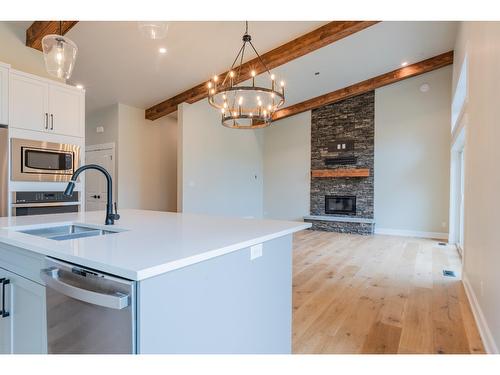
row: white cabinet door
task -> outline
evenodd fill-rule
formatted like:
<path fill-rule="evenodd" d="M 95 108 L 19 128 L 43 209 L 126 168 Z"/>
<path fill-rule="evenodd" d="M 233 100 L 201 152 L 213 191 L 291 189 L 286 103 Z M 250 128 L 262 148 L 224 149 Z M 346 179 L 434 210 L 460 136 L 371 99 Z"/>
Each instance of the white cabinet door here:
<path fill-rule="evenodd" d="M 9 81 L 8 68 L 0 66 L 0 124 L 7 125 L 8 123 L 8 93 Z"/>
<path fill-rule="evenodd" d="M 47 131 L 49 126 L 48 96 L 49 84 L 45 81 L 29 77 L 14 73 L 12 72 L 10 84 L 10 126 L 12 127 L 38 131 Z"/>
<path fill-rule="evenodd" d="M 2 270 L 3 276 L 8 282 L 5 287 L 5 305 L 4 309 L 10 314 L 5 318 L 0 318 L 10 322 L 11 334 L 11 352 L 14 354 L 43 354 L 47 352 L 46 316 L 45 287 L 39 284 L 11 272 Z"/>
<path fill-rule="evenodd" d="M 4 317 L 0 314 L 0 354 L 12 354 L 12 326 L 10 317 Z M 0 269 L 0 313 L 2 312 L 2 292 L 1 288 L 2 282 L 8 278 L 7 271 L 1 268 Z"/>
<path fill-rule="evenodd" d="M 84 137 L 83 110 L 83 92 L 77 89 L 50 84 L 49 89 L 49 130 L 55 133 L 65 135 L 77 137 Z"/>

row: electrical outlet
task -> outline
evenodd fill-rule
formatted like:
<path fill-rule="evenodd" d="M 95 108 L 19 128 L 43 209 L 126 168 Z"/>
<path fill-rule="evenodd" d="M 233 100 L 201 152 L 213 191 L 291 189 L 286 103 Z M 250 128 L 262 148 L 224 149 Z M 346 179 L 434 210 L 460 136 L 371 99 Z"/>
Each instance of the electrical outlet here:
<path fill-rule="evenodd" d="M 250 259 L 253 260 L 262 256 L 263 254 L 263 244 L 256 244 L 258 245 L 251 246 L 250 249 Z"/>
<path fill-rule="evenodd" d="M 447 222 L 445 221 L 444 220 L 441 224 L 442 228 L 446 228 Z"/>

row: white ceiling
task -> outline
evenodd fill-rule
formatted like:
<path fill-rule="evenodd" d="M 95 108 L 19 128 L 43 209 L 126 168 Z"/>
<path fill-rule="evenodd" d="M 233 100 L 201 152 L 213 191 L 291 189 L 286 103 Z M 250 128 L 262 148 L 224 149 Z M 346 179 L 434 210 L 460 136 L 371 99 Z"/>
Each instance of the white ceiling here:
<path fill-rule="evenodd" d="M 79 23 L 66 35 L 77 43 L 79 49 L 77 61 L 71 83 L 82 83 L 87 91 L 87 107 L 89 111 L 118 102 L 142 108 L 147 108 L 209 79 L 212 75 L 227 70 L 234 59 L 242 43 L 241 39 L 245 26 L 243 21 L 235 22 L 171 22 L 166 39 L 154 41 L 144 38 L 139 31 L 136 22 L 90 22 L 84 21 Z M 249 32 L 257 49 L 265 52 L 320 26 L 325 22 L 249 22 Z M 166 47 L 168 51 L 165 55 L 158 54 L 159 47 Z M 250 54 L 249 58 L 256 57 Z"/>
<path fill-rule="evenodd" d="M 78 23 L 67 35 L 76 42 L 79 48 L 79 55 L 71 83 L 82 83 L 87 91 L 87 112 L 118 102 L 142 108 L 147 108 L 207 80 L 210 76 L 228 69 L 240 47 L 244 24 L 240 22 L 171 22 L 167 38 L 158 41 L 146 40 L 140 33 L 135 22 L 92 22 L 84 21 Z M 416 62 L 453 49 L 457 25 L 453 22 L 427 22 L 383 22 L 279 67 L 274 71 L 287 82 L 287 97 L 286 106 L 323 94 L 398 68 L 402 61 Z M 250 22 L 250 33 L 259 52 L 263 53 L 322 25 L 325 22 Z M 167 55 L 160 55 L 157 49 L 162 46 L 168 49 Z M 319 71 L 320 76 L 313 75 Z"/>

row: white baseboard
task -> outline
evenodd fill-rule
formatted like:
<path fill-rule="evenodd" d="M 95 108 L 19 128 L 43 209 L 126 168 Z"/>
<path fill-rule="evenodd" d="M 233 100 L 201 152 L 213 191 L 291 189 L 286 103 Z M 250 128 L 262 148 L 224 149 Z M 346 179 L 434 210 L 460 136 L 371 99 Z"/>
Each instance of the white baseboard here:
<path fill-rule="evenodd" d="M 492 335 L 477 299 L 474 291 L 466 275 L 467 274 L 463 274 L 462 279 L 467 297 L 471 306 L 472 311 L 484 346 L 487 353 L 492 354 L 499 354 L 498 349 Z"/>
<path fill-rule="evenodd" d="M 440 232 L 426 232 L 420 231 L 404 230 L 385 228 L 379 228 L 375 227 L 375 234 L 391 235 L 396 236 L 415 237 L 424 238 L 437 239 L 448 240 L 448 233 Z"/>

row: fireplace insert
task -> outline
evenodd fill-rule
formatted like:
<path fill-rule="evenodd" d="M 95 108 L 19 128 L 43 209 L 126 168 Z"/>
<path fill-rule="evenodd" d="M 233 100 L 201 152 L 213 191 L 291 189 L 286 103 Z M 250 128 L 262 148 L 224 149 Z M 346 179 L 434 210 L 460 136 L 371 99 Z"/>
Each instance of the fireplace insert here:
<path fill-rule="evenodd" d="M 343 196 L 325 195 L 325 214 L 342 214 L 347 215 L 352 214 L 356 214 L 356 196 Z"/>

